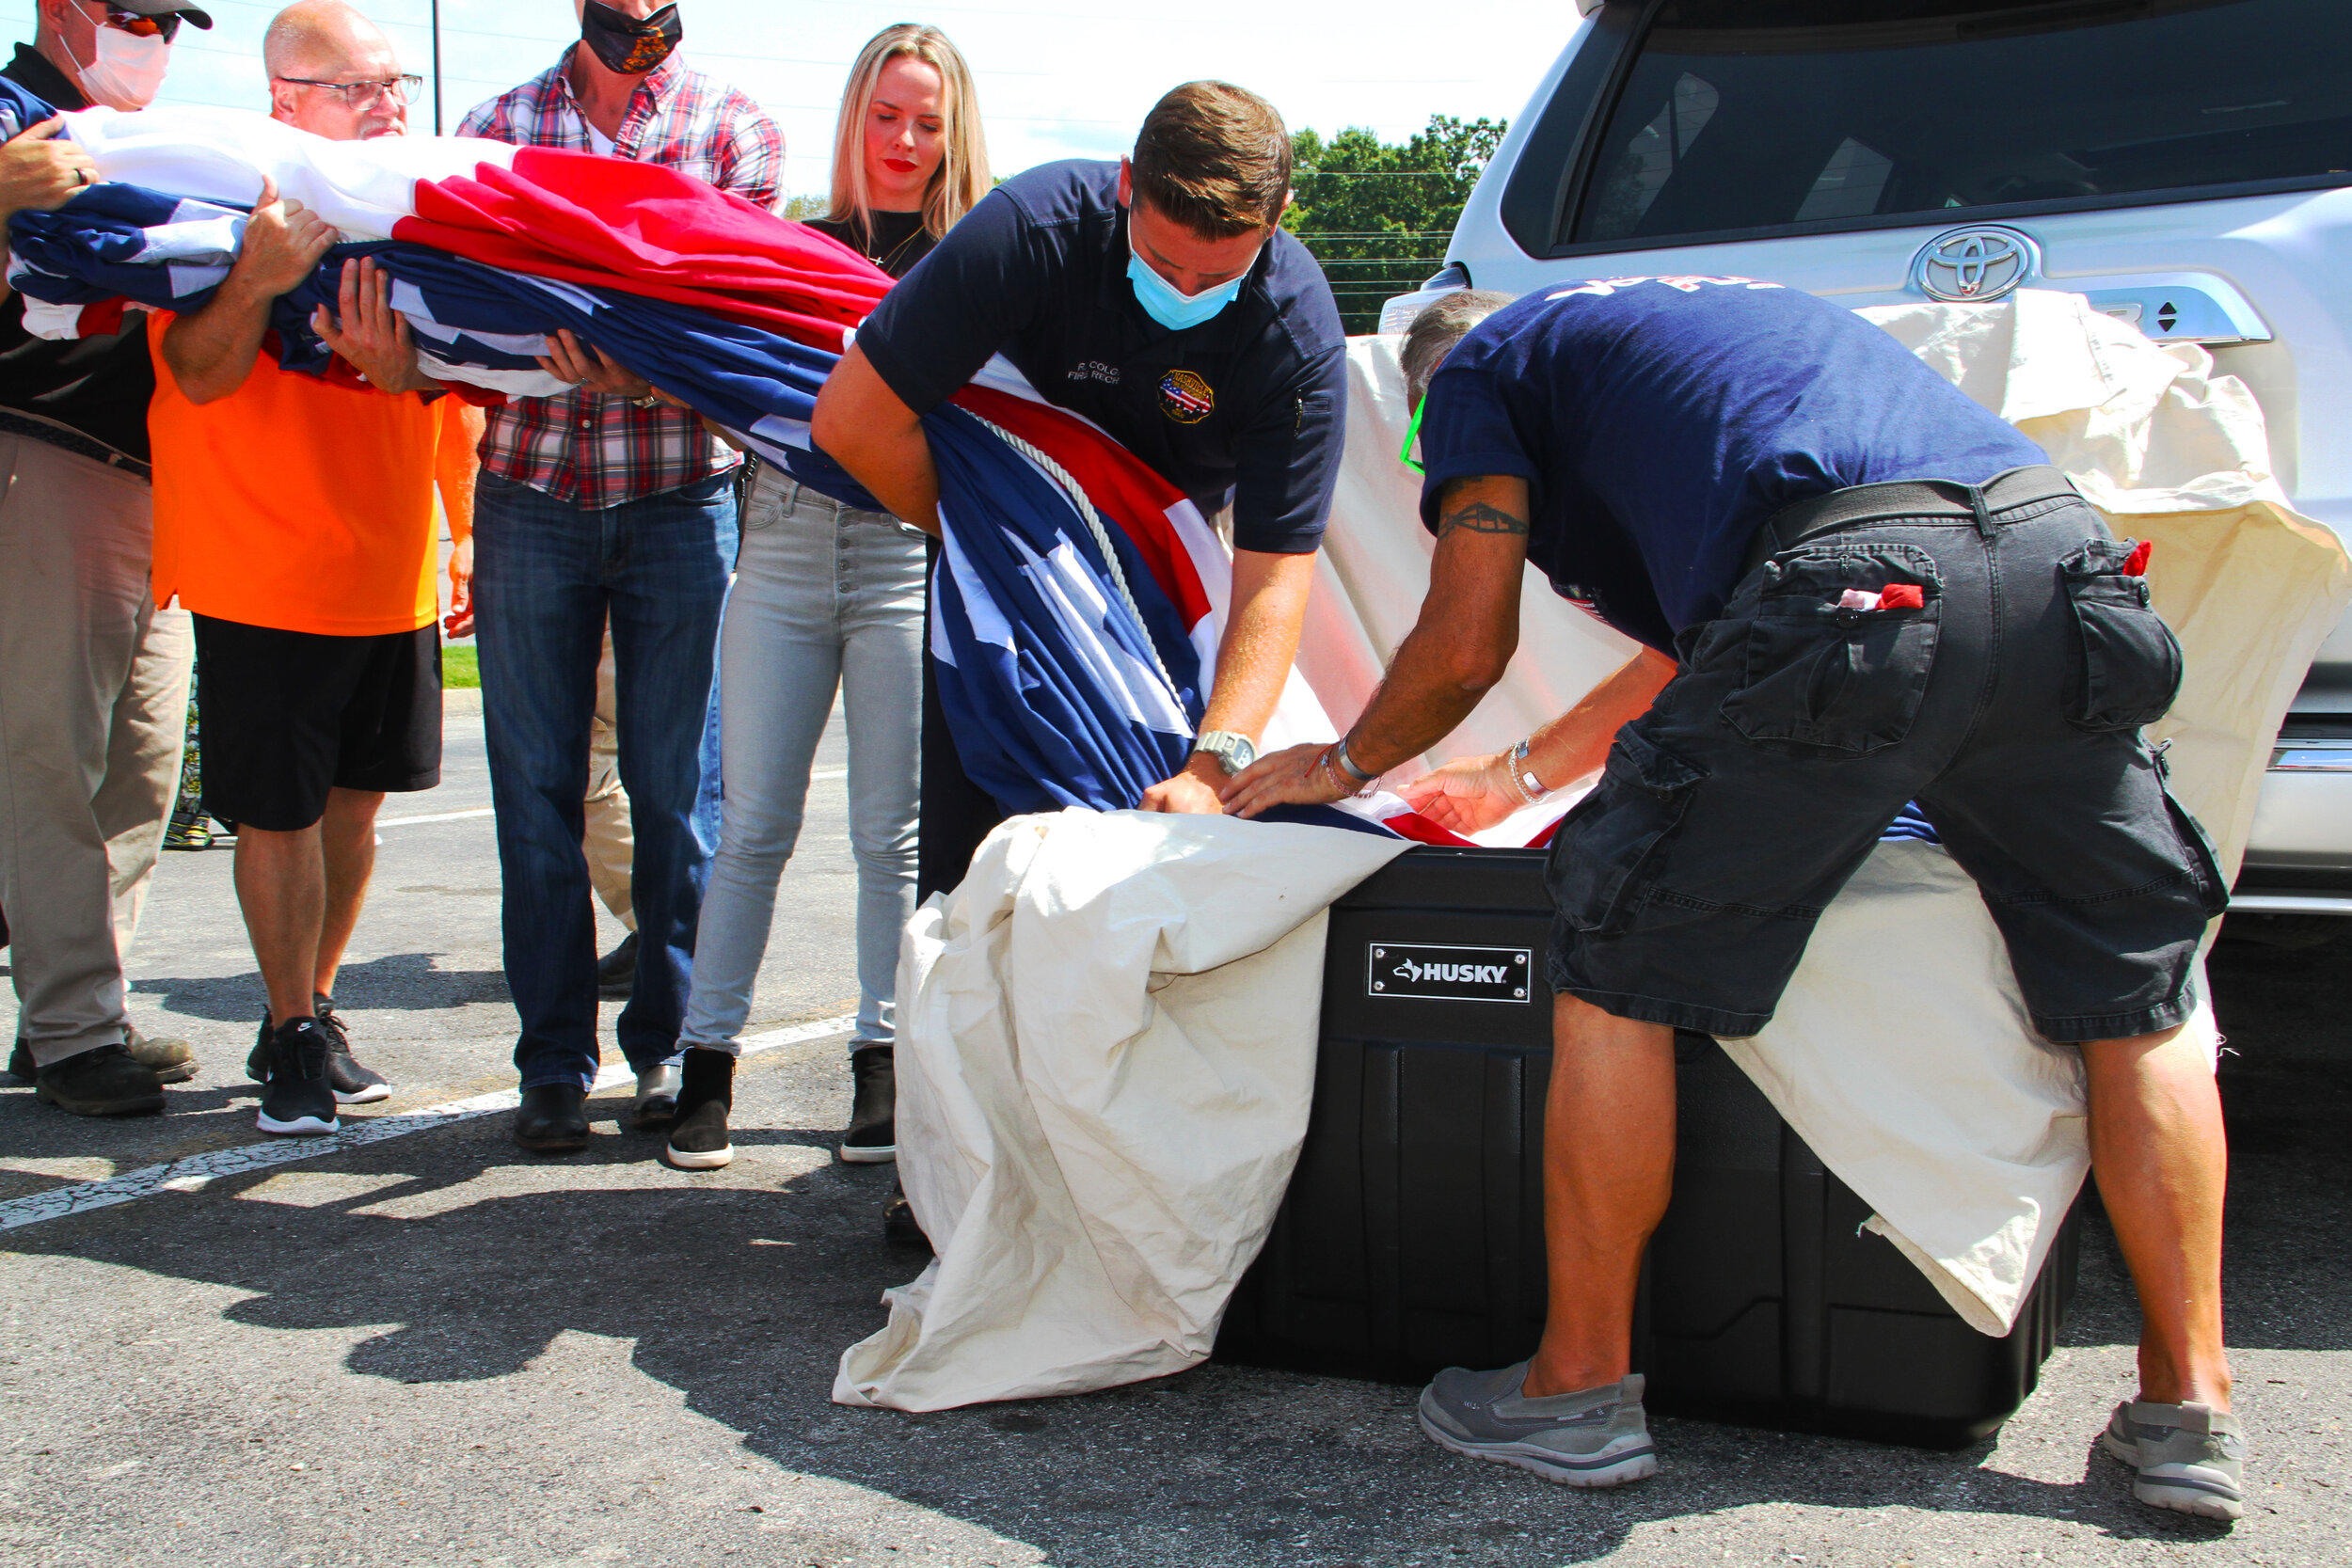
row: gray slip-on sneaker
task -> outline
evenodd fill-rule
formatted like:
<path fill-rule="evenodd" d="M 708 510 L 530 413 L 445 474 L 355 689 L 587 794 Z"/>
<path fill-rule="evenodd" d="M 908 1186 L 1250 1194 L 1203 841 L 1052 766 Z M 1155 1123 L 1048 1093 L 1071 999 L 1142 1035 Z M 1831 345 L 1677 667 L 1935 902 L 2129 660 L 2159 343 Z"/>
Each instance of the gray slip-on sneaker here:
<path fill-rule="evenodd" d="M 2198 1402 L 2179 1404 L 2136 1402 L 2119 1404 L 2100 1440 L 2103 1448 L 2113 1457 L 2135 1470 L 2134 1497 L 2147 1505 L 2209 1518 L 2235 1520 L 2243 1516 L 2243 1465 L 2248 1450 L 2243 1426 L 2234 1418 Z"/>
<path fill-rule="evenodd" d="M 676 1120 L 682 1076 L 681 1063 L 671 1061 L 637 1073 L 635 1097 L 630 1123 L 637 1131 L 649 1131 L 668 1127 Z"/>
<path fill-rule="evenodd" d="M 1601 1489 L 1651 1477 L 1657 1461 L 1641 1402 L 1645 1379 L 1633 1373 L 1617 1383 L 1557 1396 L 1529 1398 L 1520 1393 L 1528 1364 L 1522 1363 L 1498 1370 L 1446 1370 L 1423 1391 L 1419 1403 L 1419 1425 L 1434 1442 L 1458 1454 L 1516 1465 L 1559 1484 Z"/>

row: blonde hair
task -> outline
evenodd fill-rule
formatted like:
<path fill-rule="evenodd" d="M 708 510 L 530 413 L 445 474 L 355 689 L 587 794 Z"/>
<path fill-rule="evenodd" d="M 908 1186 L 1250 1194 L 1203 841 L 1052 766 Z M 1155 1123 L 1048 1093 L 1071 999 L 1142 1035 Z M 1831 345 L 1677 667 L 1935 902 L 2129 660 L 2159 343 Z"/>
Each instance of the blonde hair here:
<path fill-rule="evenodd" d="M 834 152 L 829 220 L 870 232 L 871 201 L 864 158 L 865 125 L 884 68 L 894 57 L 911 57 L 931 65 L 941 77 L 944 157 L 930 182 L 922 211 L 925 230 L 939 238 L 989 191 L 992 182 L 974 80 L 963 58 L 943 31 L 931 25 L 901 23 L 886 27 L 866 43 L 852 66 L 841 105 Z"/>

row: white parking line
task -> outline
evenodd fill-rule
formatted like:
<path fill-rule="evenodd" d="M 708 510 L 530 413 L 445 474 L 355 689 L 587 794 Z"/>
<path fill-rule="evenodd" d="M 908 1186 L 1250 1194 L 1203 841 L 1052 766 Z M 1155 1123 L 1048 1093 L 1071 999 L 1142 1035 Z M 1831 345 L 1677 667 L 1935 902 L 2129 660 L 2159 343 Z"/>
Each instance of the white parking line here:
<path fill-rule="evenodd" d="M 378 818 L 374 826 L 383 828 L 437 823 L 488 817 L 494 814 L 494 807 L 482 807 L 445 813 Z M 844 779 L 847 775 L 847 768 L 815 771 L 810 776 L 812 783 Z"/>
<path fill-rule="evenodd" d="M 519 1091 L 506 1090 L 399 1115 L 343 1120 L 339 1132 L 320 1137 L 294 1137 L 205 1153 L 102 1180 L 40 1192 L 0 1203 L 0 1232 L 141 1198 L 161 1192 L 195 1192 L 220 1178 L 315 1158 L 509 1109 L 518 1103 Z M 849 1033 L 856 1024 L 856 1014 L 844 1014 L 748 1037 L 739 1043 L 745 1054 Z M 603 1069 L 595 1082 L 598 1090 L 633 1081 L 633 1071 L 624 1063 Z"/>

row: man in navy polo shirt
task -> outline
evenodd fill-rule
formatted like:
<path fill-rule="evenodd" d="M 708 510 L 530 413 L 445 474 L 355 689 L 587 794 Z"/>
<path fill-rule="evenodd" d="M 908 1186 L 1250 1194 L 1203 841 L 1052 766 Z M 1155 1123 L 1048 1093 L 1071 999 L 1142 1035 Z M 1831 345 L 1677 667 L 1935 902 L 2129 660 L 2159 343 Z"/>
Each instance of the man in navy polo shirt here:
<path fill-rule="evenodd" d="M 1277 225 L 1290 196 L 1291 143 L 1280 117 L 1263 99 L 1227 84 L 1199 81 L 1171 90 L 1147 116 L 1130 160 L 1049 164 L 1009 180 L 976 207 L 878 307 L 821 393 L 814 417 L 814 439 L 899 517 L 937 533 L 938 478 L 918 420 L 1002 352 L 1046 400 L 1090 419 L 1203 508 L 1233 507 L 1233 595 L 1198 747 L 1186 768 L 1145 792 L 1144 810 L 1216 813 L 1227 775 L 1248 762 L 1292 664 L 1342 449 L 1345 342 L 1328 286 L 1307 249 Z M 964 780 L 935 701 L 926 701 L 920 894 L 956 884 L 998 812 Z"/>
<path fill-rule="evenodd" d="M 1610 1487 L 1656 1468 L 1629 1350 L 1640 1259 L 1670 1196 L 1675 1134 L 1674 1029 L 1751 1037 L 1765 1027 L 1823 909 L 1910 801 L 1980 887 L 2037 1032 L 2082 1053 L 2093 1169 L 2143 1307 L 2139 1397 L 2118 1409 L 2103 1439 L 2150 1505 L 2226 1519 L 2242 1512 L 2243 1433 L 2231 1416 L 2218 1280 L 2226 1141 L 2204 1043 L 2186 1033 L 2199 940 L 2227 896 L 2211 845 L 2169 793 L 2139 729 L 2168 709 L 2182 677 L 2181 649 L 2148 603 L 2145 549 L 2119 541 L 2037 448 L 1851 312 L 1797 291 L 1748 279 L 1686 277 L 1585 281 L 1525 298 L 1458 293 L 1427 309 L 1409 330 L 1403 359 L 1426 465 L 1422 516 L 1438 538 L 1427 602 L 1369 707 L 1343 741 L 1269 755 L 1228 787 L 1231 810 L 1336 800 L 1443 738 L 1502 675 L 1514 647 L 1524 563 L 1646 648 L 1568 713 L 1504 753 L 1455 762 L 1403 790 L 1425 814 L 1465 832 L 1491 824 L 1559 785 L 1602 774 L 1555 835 L 1549 863 L 1554 1050 L 1546 1123 L 1547 1331 L 1531 1361 L 1495 1371 L 1447 1370 L 1422 1396 L 1421 1427 L 1439 1445 L 1575 1485 Z"/>

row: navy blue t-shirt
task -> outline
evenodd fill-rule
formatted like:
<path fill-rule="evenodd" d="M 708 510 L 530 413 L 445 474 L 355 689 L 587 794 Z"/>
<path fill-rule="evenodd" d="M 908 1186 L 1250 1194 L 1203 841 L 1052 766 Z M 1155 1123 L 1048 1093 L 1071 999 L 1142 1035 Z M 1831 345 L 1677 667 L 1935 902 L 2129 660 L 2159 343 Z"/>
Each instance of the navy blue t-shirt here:
<path fill-rule="evenodd" d="M 1450 354 L 1430 384 L 1421 433 L 1423 522 L 1435 531 L 1441 487 L 1450 480 L 1480 475 L 1523 476 L 1531 485 L 1529 556 L 1560 593 L 1645 644 L 1671 652 L 1675 631 L 1714 618 L 1741 575 L 1756 531 L 1781 507 L 1853 484 L 1931 478 L 1975 484 L 2010 468 L 2048 462 L 2040 448 L 1939 376 L 1884 332 L 1843 308 L 1798 290 L 1742 279 L 1675 277 L 1579 282 L 1528 295 L 1480 323 Z"/>
<path fill-rule="evenodd" d="M 950 230 L 859 327 L 855 340 L 890 390 L 919 414 L 946 399 L 1001 351 L 1046 400 L 1091 420 L 1207 511 L 1232 496 L 1236 547 L 1273 553 L 1311 553 L 1319 544 L 1337 476 L 1343 435 L 1345 343 L 1333 297 L 1319 267 L 1296 238 L 1277 230 L 1232 303 L 1204 325 L 1171 333 L 1143 312 L 1126 275 L 1130 250 L 1116 163 L 1074 161 L 1040 166 L 1003 182 Z"/>

